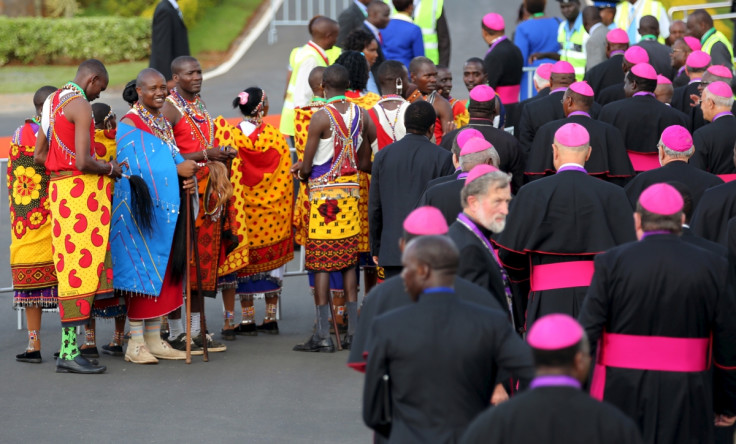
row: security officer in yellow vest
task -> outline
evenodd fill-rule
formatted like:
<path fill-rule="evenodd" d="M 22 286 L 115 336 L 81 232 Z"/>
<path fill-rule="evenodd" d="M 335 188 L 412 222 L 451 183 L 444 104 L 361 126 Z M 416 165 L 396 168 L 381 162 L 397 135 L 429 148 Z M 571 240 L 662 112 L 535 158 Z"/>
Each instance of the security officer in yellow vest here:
<path fill-rule="evenodd" d="M 425 56 L 431 60 L 437 65 L 450 66 L 451 43 L 449 30 L 444 10 L 444 0 L 414 0 L 413 22 L 421 28 L 424 44 Z M 382 0 L 386 3 L 393 7 L 391 0 Z"/>
<path fill-rule="evenodd" d="M 714 27 L 713 19 L 708 12 L 703 9 L 698 9 L 688 16 L 686 25 L 687 29 L 687 34 L 701 40 L 702 50 L 711 56 L 711 63 L 714 65 L 722 65 L 732 69 L 734 65 L 733 60 L 733 47 L 726 37 Z"/>
<path fill-rule="evenodd" d="M 582 16 L 580 12 L 580 0 L 559 0 L 561 4 L 560 7 L 562 14 L 566 19 L 560 23 L 558 30 L 558 41 L 561 47 L 559 60 L 568 62 L 574 66 L 576 78 L 579 82 L 584 77 L 586 62 L 585 44 L 589 37 L 583 25 Z"/>
<path fill-rule="evenodd" d="M 631 45 L 638 43 L 642 39 L 638 31 L 639 22 L 643 16 L 650 15 L 656 18 L 659 22 L 661 34 L 660 37 L 660 43 L 664 43 L 664 40 L 669 36 L 670 18 L 661 2 L 656 0 L 627 0 L 618 4 L 616 8 L 615 22 L 616 26 L 627 32 Z"/>

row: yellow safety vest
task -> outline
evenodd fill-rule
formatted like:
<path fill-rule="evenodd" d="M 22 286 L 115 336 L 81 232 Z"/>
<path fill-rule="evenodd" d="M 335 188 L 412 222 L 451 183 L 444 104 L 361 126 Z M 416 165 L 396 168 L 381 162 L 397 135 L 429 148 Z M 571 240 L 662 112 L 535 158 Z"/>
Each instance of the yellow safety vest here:
<path fill-rule="evenodd" d="M 439 50 L 438 45 L 437 22 L 442 13 L 443 4 L 443 0 L 421 0 L 414 11 L 414 23 L 421 28 L 424 44 L 425 56 L 432 60 L 435 64 L 439 64 Z"/>
<path fill-rule="evenodd" d="M 715 43 L 720 42 L 724 44 L 728 50 L 730 54 L 731 58 L 733 64 L 734 57 L 733 48 L 731 44 L 725 36 L 724 34 L 716 30 L 702 43 L 702 51 L 710 54 L 713 46 Z"/>
<path fill-rule="evenodd" d="M 641 8 L 641 13 L 639 17 L 650 15 L 656 18 L 662 24 L 662 16 L 667 14 L 665 9 L 659 1 L 653 0 L 638 0 L 634 6 L 636 10 L 637 7 Z M 631 4 L 627 1 L 623 0 L 616 7 L 616 12 L 614 20 L 614 25 L 628 33 L 634 17 L 630 18 L 630 8 Z M 660 43 L 664 43 L 664 38 L 658 35 L 658 40 Z M 641 38 L 640 34 L 636 42 L 629 42 L 632 44 L 638 43 Z M 637 6 L 639 2 L 641 2 L 641 6 Z M 634 25 L 638 28 L 638 22 Z"/>
<path fill-rule="evenodd" d="M 585 42 L 588 37 L 584 27 L 580 26 L 578 30 L 574 31 L 571 35 L 569 40 L 567 39 L 566 26 L 569 23 L 563 19 L 558 28 L 558 41 L 561 48 L 559 52 L 561 61 L 567 61 L 575 68 L 576 80 L 581 81 L 585 73 L 585 69 L 587 58 L 585 51 Z"/>
<path fill-rule="evenodd" d="M 302 64 L 307 60 L 311 58 L 317 61 L 317 66 L 327 67 L 322 55 L 308 44 L 292 50 L 289 60 L 292 68 L 292 73 L 287 87 L 287 91 L 282 110 L 280 122 L 280 130 L 282 134 L 293 136 L 295 131 L 294 124 L 295 111 L 294 96 L 298 74 Z"/>

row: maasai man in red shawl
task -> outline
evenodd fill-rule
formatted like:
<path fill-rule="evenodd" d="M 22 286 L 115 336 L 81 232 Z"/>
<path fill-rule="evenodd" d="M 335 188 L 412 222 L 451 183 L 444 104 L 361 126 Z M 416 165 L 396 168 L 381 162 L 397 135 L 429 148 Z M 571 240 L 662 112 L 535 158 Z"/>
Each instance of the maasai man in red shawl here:
<path fill-rule="evenodd" d="M 52 222 L 52 240 L 54 260 L 58 280 L 59 308 L 63 330 L 60 355 L 57 361 L 57 372 L 90 373 L 103 373 L 107 367 L 93 364 L 81 355 L 77 346 L 75 327 L 86 323 L 90 317 L 95 296 L 112 295 L 112 286 L 105 285 L 110 279 L 105 270 L 105 257 L 109 249 L 112 179 L 122 178 L 122 169 L 114 160 L 108 163 L 97 160 L 92 145 L 94 126 L 90 101 L 97 99 L 108 83 L 108 75 L 103 63 L 91 58 L 81 64 L 74 79 L 47 99 L 44 105 L 41 124 L 43 131 L 39 131 L 34 158 L 39 165 L 45 164 L 51 175 L 50 194 Z"/>
<path fill-rule="evenodd" d="M 226 213 L 225 207 L 232 192 L 226 165 L 236 154 L 235 150 L 225 147 L 215 147 L 215 125 L 199 94 L 202 86 L 202 67 L 195 58 L 188 56 L 176 57 L 172 63 L 173 79 L 177 86 L 171 90 L 162 111 L 173 127 L 176 144 L 184 158 L 207 164 L 196 173 L 200 196 L 199 211 L 196 220 L 196 244 L 199 251 L 199 259 L 201 291 L 204 296 L 215 297 L 217 292 L 217 271 L 219 263 L 224 254 L 221 241 L 223 220 Z M 170 341 L 175 348 L 182 350 L 186 347 L 180 309 L 170 315 Z M 194 344 L 201 348 L 200 316 L 204 309 L 197 298 L 193 296 L 191 325 Z M 226 351 L 226 347 L 208 337 L 208 350 L 214 352 Z M 191 284 L 193 289 L 198 289 L 196 266 L 191 265 Z"/>

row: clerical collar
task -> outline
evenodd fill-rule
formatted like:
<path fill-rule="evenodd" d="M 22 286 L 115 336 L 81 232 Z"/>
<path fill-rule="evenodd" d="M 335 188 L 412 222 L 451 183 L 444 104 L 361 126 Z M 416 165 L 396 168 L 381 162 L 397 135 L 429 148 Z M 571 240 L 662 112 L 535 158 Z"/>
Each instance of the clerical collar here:
<path fill-rule="evenodd" d="M 538 376 L 532 380 L 530 384 L 530 388 L 534 389 L 539 387 L 560 386 L 564 386 L 573 387 L 579 389 L 581 388 L 581 383 L 577 380 L 569 376 L 563 375 L 547 375 L 543 376 Z"/>
<path fill-rule="evenodd" d="M 683 222 L 682 227 L 684 229 L 690 229 L 690 228 L 689 224 L 684 224 Z"/>
<path fill-rule="evenodd" d="M 716 28 L 714 27 L 707 31 L 701 38 L 701 44 L 704 44 L 708 38 L 716 32 Z"/>
<path fill-rule="evenodd" d="M 650 236 L 656 235 L 669 234 L 674 234 L 670 231 L 664 230 L 653 230 L 651 231 L 644 231 L 642 235 L 641 240 L 642 240 Z"/>
<path fill-rule="evenodd" d="M 616 55 L 622 55 L 626 52 L 623 50 L 615 50 L 610 52 L 609 58 L 611 58 Z"/>
<path fill-rule="evenodd" d="M 641 40 L 657 40 L 657 36 L 656 36 L 653 34 L 646 34 L 641 36 Z"/>
<path fill-rule="evenodd" d="M 688 84 L 698 83 L 702 82 L 702 78 L 691 78 Z"/>
<path fill-rule="evenodd" d="M 424 289 L 422 293 L 424 294 L 439 293 L 453 293 L 456 291 L 451 287 L 445 287 L 440 286 L 436 287 L 432 287 Z"/>
<path fill-rule="evenodd" d="M 549 94 L 553 94 L 559 92 L 564 92 L 569 88 L 565 87 L 562 87 L 551 90 Z"/>
<path fill-rule="evenodd" d="M 469 217 L 468 215 L 463 212 L 458 215 L 458 220 L 463 223 L 467 226 L 473 231 L 477 234 L 481 234 L 484 240 L 490 245 L 490 238 L 493 232 L 482 225 Z"/>
<path fill-rule="evenodd" d="M 582 111 L 573 111 L 567 116 L 568 118 L 573 116 L 580 115 L 590 118 L 591 118 L 591 116 L 588 112 Z"/>
<path fill-rule="evenodd" d="M 462 172 L 457 176 L 456 180 L 462 180 L 466 179 L 469 174 L 469 172 Z"/>
<path fill-rule="evenodd" d="M 633 94 L 634 97 L 641 96 L 648 96 L 655 97 L 654 93 L 652 92 L 645 91 L 641 91 Z"/>
<path fill-rule="evenodd" d="M 582 172 L 587 174 L 587 170 L 581 165 L 576 163 L 566 163 L 562 165 L 557 169 L 557 173 L 559 173 L 565 171 L 577 171 Z"/>
<path fill-rule="evenodd" d="M 733 116 L 733 113 L 729 111 L 726 111 L 716 114 L 712 120 L 712 121 L 716 121 L 719 118 L 724 116 L 729 115 Z"/>

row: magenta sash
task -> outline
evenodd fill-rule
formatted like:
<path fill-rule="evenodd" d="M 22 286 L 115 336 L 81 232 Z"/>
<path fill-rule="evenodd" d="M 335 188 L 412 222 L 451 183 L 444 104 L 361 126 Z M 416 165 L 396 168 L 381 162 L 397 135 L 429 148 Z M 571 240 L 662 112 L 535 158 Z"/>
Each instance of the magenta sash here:
<path fill-rule="evenodd" d="M 657 152 L 649 153 L 643 153 L 631 151 L 627 151 L 630 160 L 634 170 L 637 172 L 642 172 L 652 170 L 660 167 L 658 154 Z"/>
<path fill-rule="evenodd" d="M 532 267 L 530 280 L 531 286 L 531 291 L 540 291 L 567 288 L 589 286 L 592 280 L 594 269 L 594 265 L 593 261 L 571 261 L 542 265 L 536 265 Z"/>
<path fill-rule="evenodd" d="M 707 370 L 709 363 L 709 355 L 710 338 L 682 338 L 617 334 L 612 334 L 604 332 L 599 344 L 598 354 L 591 385 L 591 396 L 602 401 L 604 395 L 606 372 L 606 367 L 614 367 L 643 370 L 678 372 L 698 372 Z"/>
<path fill-rule="evenodd" d="M 722 174 L 720 175 L 716 175 L 720 178 L 725 182 L 730 182 L 736 180 L 736 174 Z"/>
<path fill-rule="evenodd" d="M 508 85 L 506 86 L 496 86 L 495 90 L 504 105 L 506 105 L 519 102 L 520 85 Z"/>

